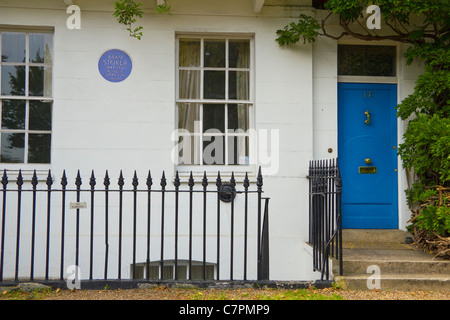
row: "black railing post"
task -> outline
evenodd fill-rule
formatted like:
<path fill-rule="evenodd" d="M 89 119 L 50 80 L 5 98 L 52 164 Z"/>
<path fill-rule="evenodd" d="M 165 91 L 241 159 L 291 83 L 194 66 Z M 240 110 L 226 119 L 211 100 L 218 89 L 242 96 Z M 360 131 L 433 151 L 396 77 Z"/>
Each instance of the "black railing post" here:
<path fill-rule="evenodd" d="M 36 174 L 36 170 L 34 170 L 33 176 L 31 181 L 32 187 L 32 220 L 31 225 L 32 223 L 31 245 L 31 251 L 30 272 L 30 281 L 34 281 L 34 267 L 35 245 L 35 237 L 36 215 L 36 198 L 38 179 Z"/>
<path fill-rule="evenodd" d="M 206 174 L 206 171 L 204 171 L 203 180 L 202 178 L 203 194 L 203 279 L 206 280 L 206 217 L 207 211 L 206 213 L 207 190 L 208 182 Z"/>
<path fill-rule="evenodd" d="M 193 193 L 194 181 L 192 172 L 191 170 L 189 181 L 188 179 L 189 193 L 189 259 L 188 266 L 189 264 L 188 279 L 192 281 L 192 228 L 193 208 Z"/>
<path fill-rule="evenodd" d="M 49 274 L 49 266 L 50 244 L 50 238 L 51 216 L 51 196 L 53 180 L 51 175 L 51 171 L 49 169 L 48 175 L 46 180 L 47 188 L 47 227 L 46 248 L 46 263 L 45 280 L 48 280 Z"/>
<path fill-rule="evenodd" d="M 4 253 L 5 237 L 5 233 L 6 211 L 6 196 L 8 180 L 7 175 L 6 169 L 4 169 L 4 170 L 1 182 L 2 186 L 3 201 L 2 204 L 2 233 L 0 251 L 0 281 L 3 281 L 4 259 Z"/>
<path fill-rule="evenodd" d="M 150 170 L 149 170 L 146 183 L 147 187 L 147 247 L 146 268 L 146 277 L 148 281 L 150 278 L 150 243 L 151 221 L 151 189 L 153 182 Z"/>
<path fill-rule="evenodd" d="M 234 262 L 234 200 L 235 196 L 234 192 L 236 183 L 235 182 L 234 174 L 232 171 L 232 175 L 230 180 L 230 184 L 231 192 L 230 190 L 231 196 L 231 220 L 230 251 L 230 280 L 233 280 Z"/>
<path fill-rule="evenodd" d="M 262 235 L 261 242 L 261 272 L 260 270 L 261 280 L 269 280 L 269 202 L 270 198 L 264 198 L 265 202 L 263 222 L 262 231 L 261 230 Z"/>
<path fill-rule="evenodd" d="M 243 184 L 244 188 L 244 241 L 244 280 L 247 280 L 247 270 L 248 240 L 248 189 L 250 185 L 250 182 L 248 178 L 248 174 L 246 172 Z"/>
<path fill-rule="evenodd" d="M 75 261 L 75 265 L 78 269 L 79 265 L 79 241 L 80 233 L 79 235 L 80 221 L 80 211 L 78 207 L 77 206 L 76 213 L 76 236 Z M 79 169 L 77 175 L 75 182 L 76 188 L 76 196 L 77 202 L 80 202 L 81 189 L 82 181 L 80 174 L 80 173 Z M 78 272 L 75 273 L 78 274 Z"/>
<path fill-rule="evenodd" d="M 132 279 L 136 279 L 135 273 L 136 263 L 136 240 L 137 234 L 136 236 L 137 220 L 137 194 L 138 180 L 136 171 L 134 171 L 134 176 L 132 180 L 133 192 L 133 246 L 132 250 L 133 254 L 132 257 L 133 261 L 132 266 L 132 274 L 133 272 Z"/>
<path fill-rule="evenodd" d="M 90 224 L 90 258 L 89 275 L 89 279 L 92 280 L 93 278 L 93 256 L 94 234 L 94 201 L 95 189 L 96 181 L 93 169 L 91 175 L 90 179 L 89 184 L 91 188 L 90 190 L 91 200 Z"/>
<path fill-rule="evenodd" d="M 108 270 L 109 248 L 109 192 L 110 180 L 107 169 L 106 171 L 103 183 L 105 188 L 105 242 L 105 253 L 104 274 L 105 281 L 108 277 Z"/>
<path fill-rule="evenodd" d="M 163 172 L 160 184 L 161 186 L 161 242 L 160 263 L 160 273 L 161 271 L 160 278 L 161 280 L 164 279 L 164 232 L 165 204 L 165 188 L 167 184 L 164 171 Z"/>
<path fill-rule="evenodd" d="M 342 181 L 339 168 L 338 166 L 338 162 L 336 159 L 336 218 L 336 222 L 338 230 L 338 237 L 337 241 L 338 247 L 337 253 L 338 251 L 338 256 L 340 268 L 340 275 L 343 275 L 343 265 L 342 248 L 343 250 L 342 243 L 342 205 L 341 201 L 342 197 Z"/>
<path fill-rule="evenodd" d="M 17 209 L 17 221 L 16 242 L 16 253 L 15 274 L 15 281 L 18 281 L 19 276 L 19 254 L 20 240 L 21 218 L 21 201 L 22 193 L 23 179 L 22 174 L 20 169 L 19 172 L 16 183 L 18 187 L 17 192 L 18 192 Z"/>
<path fill-rule="evenodd" d="M 262 210 L 261 212 L 262 200 L 262 193 L 263 179 L 261 171 L 261 167 L 259 167 L 259 169 L 257 179 L 257 187 L 258 201 L 257 206 L 258 204 L 257 229 L 257 280 L 261 280 L 262 276 L 261 271 L 261 218 Z"/>
<path fill-rule="evenodd" d="M 220 171 L 219 170 L 216 181 L 217 193 L 217 243 L 217 247 L 216 251 L 217 257 L 216 265 L 217 263 L 216 269 L 217 275 L 216 279 L 219 280 L 220 278 L 220 221 L 221 217 L 220 212 L 220 190 L 222 186 L 222 183 L 220 175 Z"/>
<path fill-rule="evenodd" d="M 122 230 L 123 210 L 123 193 L 124 179 L 123 174 L 121 169 L 118 181 L 119 191 L 119 231 L 118 258 L 118 278 L 120 281 L 121 277 L 121 270 L 122 250 Z"/>
<path fill-rule="evenodd" d="M 64 169 L 63 174 L 63 175 L 61 179 L 62 195 L 61 193 L 61 206 L 62 210 L 61 215 L 61 251 L 60 256 L 61 254 L 60 269 L 60 280 L 63 280 L 64 276 L 64 257 L 65 235 L 65 220 L 66 192 L 66 188 L 68 183 L 65 170 Z"/>
<path fill-rule="evenodd" d="M 174 178 L 175 196 L 175 249 L 174 247 L 175 253 L 175 274 L 174 276 L 175 280 L 178 280 L 178 228 L 179 220 L 178 222 L 179 216 L 179 211 L 178 213 L 179 205 L 179 188 L 181 183 L 179 177 L 178 171 L 176 171 L 175 180 Z"/>

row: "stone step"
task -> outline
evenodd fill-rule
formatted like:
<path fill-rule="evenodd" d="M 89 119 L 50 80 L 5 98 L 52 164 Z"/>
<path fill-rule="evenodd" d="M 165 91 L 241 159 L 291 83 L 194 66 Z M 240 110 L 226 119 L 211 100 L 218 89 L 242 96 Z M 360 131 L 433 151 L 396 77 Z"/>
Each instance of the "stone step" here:
<path fill-rule="evenodd" d="M 343 275 L 359 274 L 366 273 L 369 266 L 375 265 L 379 267 L 382 273 L 417 273 L 450 275 L 450 261 L 440 259 L 436 259 L 431 255 L 419 250 L 401 250 L 379 249 L 344 249 L 343 254 Z M 333 274 L 339 274 L 338 263 L 333 261 Z"/>
<path fill-rule="evenodd" d="M 437 275 L 417 274 L 405 273 L 403 274 L 381 274 L 378 284 L 376 281 L 374 274 L 357 274 L 350 276 L 335 276 L 335 281 L 343 290 L 371 290 L 375 289 L 384 290 L 404 290 L 406 291 L 411 290 L 434 291 L 450 291 L 450 275 Z"/>
<path fill-rule="evenodd" d="M 410 233 L 399 230 L 365 230 L 343 229 L 343 275 L 339 275 L 339 262 L 332 260 L 332 269 L 335 281 L 340 287 L 350 290 L 368 290 L 373 289 L 374 279 L 380 279 L 380 290 L 419 290 L 450 291 L 450 261 L 437 258 L 409 244 L 413 238 Z"/>
<path fill-rule="evenodd" d="M 349 242 L 372 243 L 387 243 L 385 242 L 394 243 L 405 243 L 408 239 L 413 237 L 411 233 L 405 231 L 399 230 L 368 229 L 342 229 L 342 238 L 343 242 Z"/>

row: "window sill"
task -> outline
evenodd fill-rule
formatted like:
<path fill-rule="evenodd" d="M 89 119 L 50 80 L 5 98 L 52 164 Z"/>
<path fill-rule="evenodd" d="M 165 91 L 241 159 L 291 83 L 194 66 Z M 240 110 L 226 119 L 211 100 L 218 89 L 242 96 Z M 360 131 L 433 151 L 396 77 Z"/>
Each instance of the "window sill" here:
<path fill-rule="evenodd" d="M 8 179 L 9 183 L 8 184 L 12 183 L 16 181 L 20 171 L 21 171 L 22 177 L 24 182 L 31 182 L 32 178 L 36 169 L 36 174 L 39 182 L 44 181 L 47 179 L 51 165 L 49 164 L 12 164 L 4 163 L 0 165 L 1 170 L 0 177 L 3 177 L 4 171 L 5 169 Z M 53 180 L 55 174 L 51 173 Z"/>
<path fill-rule="evenodd" d="M 241 166 L 176 166 L 174 170 L 174 177 L 177 170 L 180 178 L 189 178 L 192 172 L 193 178 L 197 181 L 202 179 L 206 171 L 207 180 L 216 180 L 219 172 L 222 180 L 226 180 L 230 179 L 233 173 L 235 178 L 241 180 L 247 175 L 249 179 L 256 178 L 258 168 L 253 165 L 243 165 Z"/>

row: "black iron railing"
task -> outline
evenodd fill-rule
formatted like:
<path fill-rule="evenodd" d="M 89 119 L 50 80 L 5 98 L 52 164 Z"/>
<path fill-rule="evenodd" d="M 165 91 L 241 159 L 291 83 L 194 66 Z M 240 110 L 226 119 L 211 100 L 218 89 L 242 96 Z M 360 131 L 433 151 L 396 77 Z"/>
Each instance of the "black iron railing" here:
<path fill-rule="evenodd" d="M 335 159 L 321 160 L 311 161 L 309 165 L 309 218 L 310 222 L 309 237 L 309 241 L 313 248 L 313 270 L 321 272 L 321 281 L 325 277 L 328 281 L 330 276 L 329 257 L 333 257 L 339 261 L 339 268 L 341 276 L 343 271 L 342 264 L 342 242 L 341 193 L 342 181 L 340 175 L 339 168 Z"/>
<path fill-rule="evenodd" d="M 263 197 L 263 180 L 260 168 L 256 181 L 251 183 L 247 174 L 238 185 L 233 173 L 229 181 L 223 181 L 219 172 L 212 183 L 208 181 L 206 173 L 196 183 L 192 174 L 183 182 L 177 171 L 173 181 L 167 181 L 164 171 L 156 189 L 150 171 L 144 184 L 140 184 L 136 171 L 128 187 L 121 171 L 115 188 L 107 170 L 102 185 L 98 183 L 93 170 L 85 189 L 79 170 L 74 180 L 74 187 L 69 187 L 69 181 L 64 170 L 58 186 L 49 170 L 46 181 L 39 180 L 35 170 L 26 180 L 22 171 L 18 172 L 17 178 L 10 182 L 5 169 L 3 173 L 1 194 L 0 275 L 0 281 L 64 280 L 68 266 L 80 266 L 86 273 L 84 279 L 136 279 L 138 266 L 144 266 L 143 279 L 151 280 L 151 267 L 159 264 L 159 280 L 168 279 L 165 266 L 169 260 L 174 268 L 173 280 L 178 280 L 181 261 L 188 264 L 188 273 L 184 279 L 192 279 L 193 264 L 202 266 L 201 279 L 207 280 L 207 266 L 214 266 L 214 280 L 245 280 L 249 279 L 268 280 L 269 260 L 268 254 L 269 240 L 268 221 L 269 199 Z M 129 273 L 122 274 L 129 267 Z"/>

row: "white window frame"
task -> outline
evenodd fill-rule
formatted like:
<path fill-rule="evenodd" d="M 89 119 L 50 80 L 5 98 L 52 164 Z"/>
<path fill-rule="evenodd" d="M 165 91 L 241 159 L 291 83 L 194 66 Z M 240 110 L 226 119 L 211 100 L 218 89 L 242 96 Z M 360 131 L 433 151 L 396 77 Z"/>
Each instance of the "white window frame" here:
<path fill-rule="evenodd" d="M 21 96 L 11 96 L 1 95 L 1 80 L 0 83 L 0 111 L 1 109 L 3 100 L 18 100 L 25 101 L 25 129 L 1 129 L 1 116 L 0 119 L 0 133 L 24 133 L 24 162 L 17 163 L 1 162 L 2 167 L 8 168 L 8 171 L 16 171 L 20 168 L 33 166 L 35 168 L 45 170 L 50 166 L 51 162 L 52 146 L 50 145 L 50 163 L 28 163 L 29 141 L 29 134 L 49 134 L 52 141 L 53 136 L 53 100 L 54 60 L 55 56 L 54 51 L 54 41 L 52 43 L 52 59 L 51 63 L 36 63 L 30 62 L 29 56 L 30 52 L 30 34 L 38 33 L 40 34 L 44 33 L 52 35 L 53 39 L 54 40 L 54 32 L 53 28 L 35 28 L 5 27 L 0 29 L 0 54 L 2 51 L 2 47 L 1 34 L 9 32 L 20 33 L 25 34 L 26 40 L 26 51 L 25 62 L 20 63 L 16 62 L 2 62 L 0 59 L 0 67 L 9 65 L 14 66 L 25 66 L 25 95 Z M 29 119 L 30 101 L 40 101 L 52 104 L 51 113 L 52 111 L 52 125 L 51 130 L 29 130 Z M 51 86 L 50 88 L 51 96 L 45 96 L 45 89 L 44 92 L 44 96 L 29 96 L 29 81 L 30 67 L 51 67 Z M 26 170 L 23 174 L 29 175 L 31 173 Z M 0 140 L 0 149 L 1 147 L 1 138 Z"/>
<path fill-rule="evenodd" d="M 200 148 L 200 154 L 196 155 L 200 160 L 201 164 L 186 165 L 182 164 L 178 165 L 178 153 L 175 151 L 175 169 L 182 175 L 186 175 L 191 172 L 198 176 L 203 175 L 204 172 L 217 175 L 218 170 L 226 176 L 232 172 L 238 176 L 242 175 L 246 172 L 254 173 L 256 167 L 255 162 L 255 157 L 256 151 L 254 143 L 256 139 L 253 133 L 255 128 L 255 119 L 254 86 L 255 81 L 254 70 L 254 34 L 226 34 L 204 33 L 200 34 L 186 33 L 180 33 L 176 35 L 176 82 L 175 95 L 176 99 L 175 106 L 175 130 L 177 134 L 175 138 L 175 148 L 177 147 L 179 136 L 192 136 L 199 137 L 200 141 L 200 146 L 204 146 L 202 136 L 215 136 L 215 133 L 203 133 L 203 104 L 212 104 L 225 105 L 225 132 L 221 134 L 224 138 L 225 148 L 225 153 L 224 158 L 225 164 L 221 165 L 209 165 L 203 164 L 203 147 Z M 194 133 L 186 134 L 178 131 L 178 105 L 182 103 L 195 103 L 200 105 L 200 124 L 199 133 Z M 204 71 L 225 71 L 225 99 L 203 99 Z M 200 40 L 201 45 L 200 50 L 200 67 L 179 67 L 179 39 L 196 39 Z M 200 99 L 181 99 L 179 96 L 180 88 L 179 75 L 181 70 L 196 70 L 200 71 Z M 250 63 L 249 68 L 233 68 L 229 67 L 229 40 L 249 40 L 250 44 Z M 225 58 L 226 64 L 224 68 L 204 67 L 204 40 L 225 40 Z M 242 165 L 228 164 L 228 137 L 233 136 L 240 137 L 244 136 L 249 138 L 249 155 L 248 164 Z M 248 131 L 244 133 L 229 133 L 227 129 L 228 119 L 228 105 L 237 105 L 243 104 L 248 106 L 249 118 Z M 228 99 L 229 90 L 229 71 L 249 71 L 249 100 Z"/>

